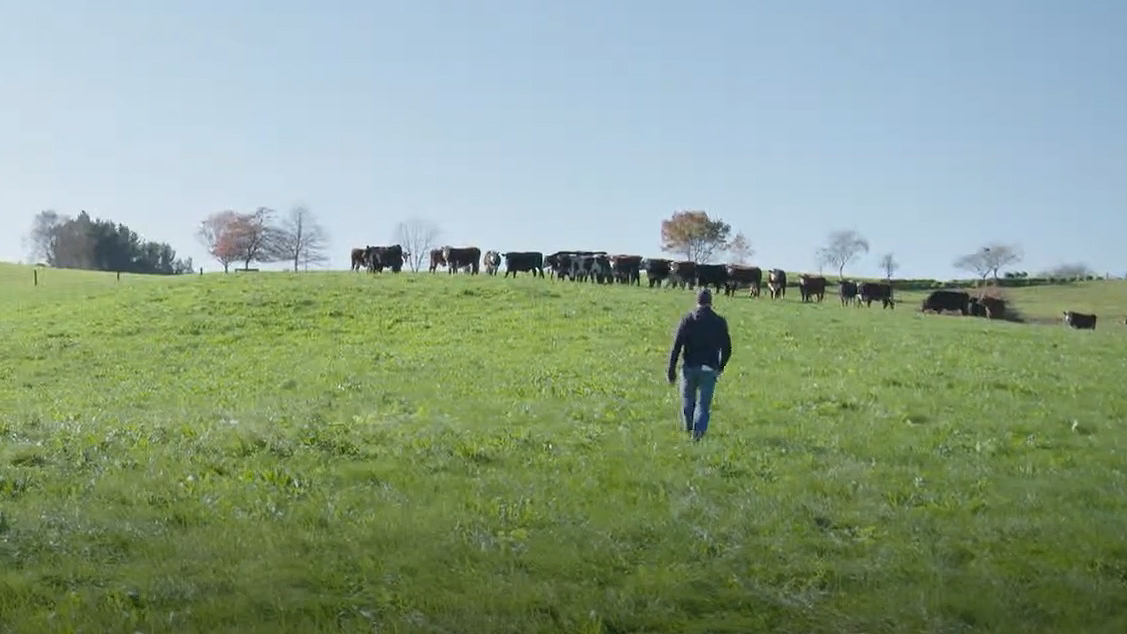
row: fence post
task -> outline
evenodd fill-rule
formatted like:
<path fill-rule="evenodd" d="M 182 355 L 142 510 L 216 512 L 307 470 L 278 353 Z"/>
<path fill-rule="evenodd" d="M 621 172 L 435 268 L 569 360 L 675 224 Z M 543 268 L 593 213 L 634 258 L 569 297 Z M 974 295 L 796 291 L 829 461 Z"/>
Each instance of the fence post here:
<path fill-rule="evenodd" d="M 38 269 L 33 269 L 33 284 L 34 286 L 38 286 Z"/>
<path fill-rule="evenodd" d="M 120 281 L 121 272 L 119 271 L 117 271 L 116 276 L 117 281 Z"/>

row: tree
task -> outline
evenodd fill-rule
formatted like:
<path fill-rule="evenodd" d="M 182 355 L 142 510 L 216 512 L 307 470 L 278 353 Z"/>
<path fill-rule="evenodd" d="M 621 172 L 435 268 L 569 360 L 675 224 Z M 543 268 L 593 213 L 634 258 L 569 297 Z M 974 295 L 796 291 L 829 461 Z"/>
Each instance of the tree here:
<path fill-rule="evenodd" d="M 305 264 L 306 270 L 310 264 L 322 264 L 328 260 L 326 252 L 328 238 L 326 232 L 317 222 L 307 207 L 300 205 L 294 207 L 278 229 L 277 237 L 274 245 L 275 255 L 279 261 L 293 262 L 293 271 L 299 271 L 299 265 Z"/>
<path fill-rule="evenodd" d="M 244 262 L 244 269 L 248 269 L 251 262 L 269 262 L 278 260 L 279 246 L 281 232 L 279 228 L 273 224 L 275 211 L 267 207 L 259 207 L 254 212 L 246 214 L 240 214 L 233 225 L 234 239 L 238 260 Z"/>
<path fill-rule="evenodd" d="M 668 219 L 661 222 L 662 251 L 684 254 L 687 260 L 699 263 L 707 263 L 716 252 L 728 249 L 728 237 L 731 232 L 731 226 L 719 219 L 711 220 L 705 211 L 677 211 Z"/>
<path fill-rule="evenodd" d="M 178 259 L 171 245 L 144 240 L 134 231 L 122 224 L 102 219 L 92 219 L 85 210 L 74 218 L 70 218 L 49 210 L 36 215 L 28 240 L 34 260 L 42 256 L 48 265 L 53 267 L 149 274 L 177 274 L 189 271 L 193 265 L 191 261 Z"/>
<path fill-rule="evenodd" d="M 886 274 L 886 280 L 890 282 L 896 270 L 900 268 L 899 264 L 894 258 L 893 253 L 890 252 L 883 255 L 879 261 L 879 265 Z"/>
<path fill-rule="evenodd" d="M 237 245 L 235 241 L 234 228 L 239 218 L 239 213 L 231 209 L 212 214 L 202 221 L 196 235 L 211 256 L 217 260 L 224 268 L 224 273 L 228 272 L 230 264 L 238 259 Z"/>
<path fill-rule="evenodd" d="M 1057 266 L 1044 273 L 1042 277 L 1072 279 L 1085 278 L 1096 274 L 1093 270 L 1085 264 L 1081 263 L 1065 263 Z"/>
<path fill-rule="evenodd" d="M 870 247 L 868 241 L 855 231 L 851 230 L 839 230 L 829 233 L 828 242 L 826 246 L 819 249 L 815 255 L 819 266 L 831 265 L 837 268 L 839 273 L 839 278 L 843 277 L 843 269 L 858 256 L 864 253 L 868 253 Z"/>
<path fill-rule="evenodd" d="M 983 247 L 972 253 L 958 258 L 954 263 L 955 267 L 962 270 L 973 271 L 984 281 L 986 277 L 992 273 L 994 280 L 997 280 L 999 269 L 1020 262 L 1022 258 L 1019 247 L 1007 245 L 995 242 Z"/>
<path fill-rule="evenodd" d="M 438 226 L 429 220 L 417 217 L 413 217 L 398 224 L 395 230 L 394 240 L 404 248 L 409 254 L 407 262 L 411 270 L 415 272 L 419 271 L 424 262 L 429 256 L 429 252 L 436 244 L 441 232 Z"/>
<path fill-rule="evenodd" d="M 36 215 L 33 221 L 31 229 L 25 238 L 25 246 L 32 262 L 41 261 L 51 265 L 55 257 L 55 242 L 58 229 L 66 219 L 53 210 L 43 210 Z"/>
<path fill-rule="evenodd" d="M 726 247 L 731 255 L 734 263 L 742 265 L 747 264 L 748 262 L 755 253 L 746 237 L 742 232 L 738 232 Z"/>

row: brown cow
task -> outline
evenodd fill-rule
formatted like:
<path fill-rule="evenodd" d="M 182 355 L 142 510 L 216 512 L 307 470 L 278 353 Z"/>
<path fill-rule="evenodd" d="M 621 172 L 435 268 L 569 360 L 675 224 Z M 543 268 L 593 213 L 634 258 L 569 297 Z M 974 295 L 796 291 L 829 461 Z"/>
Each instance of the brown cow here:
<path fill-rule="evenodd" d="M 893 290 L 891 284 L 887 282 L 864 282 L 859 287 L 859 297 L 858 299 L 859 305 L 862 301 L 867 306 L 871 306 L 872 301 L 881 300 L 883 308 L 894 308 Z"/>
<path fill-rule="evenodd" d="M 786 272 L 780 269 L 774 269 L 769 273 L 768 286 L 772 300 L 774 299 L 785 297 L 786 287 Z"/>
<path fill-rule="evenodd" d="M 803 302 L 809 301 L 811 297 L 817 296 L 817 301 L 820 302 L 824 299 L 825 290 L 827 281 L 825 277 L 821 276 L 811 276 L 807 274 L 801 274 L 799 282 L 800 293 Z"/>
<path fill-rule="evenodd" d="M 631 284 L 640 285 L 640 268 L 642 260 L 642 256 L 634 255 L 615 255 L 610 257 L 610 265 L 613 278 L 615 282 L 625 284 Z"/>

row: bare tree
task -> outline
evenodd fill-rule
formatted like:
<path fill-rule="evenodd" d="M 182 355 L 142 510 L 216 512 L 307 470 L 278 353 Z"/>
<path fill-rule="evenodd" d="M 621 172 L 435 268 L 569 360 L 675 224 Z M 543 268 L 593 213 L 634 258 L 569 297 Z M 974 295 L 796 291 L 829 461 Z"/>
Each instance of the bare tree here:
<path fill-rule="evenodd" d="M 960 257 L 954 262 L 954 266 L 962 270 L 973 271 L 984 281 L 988 275 L 992 274 L 995 281 L 998 277 L 998 271 L 1003 267 L 1011 265 L 1021 261 L 1022 257 L 1019 247 L 994 242 L 981 248 L 973 253 Z"/>
<path fill-rule="evenodd" d="M 879 265 L 886 274 L 886 280 L 890 282 L 896 270 L 900 268 L 899 263 L 894 258 L 893 253 L 890 252 L 883 255 L 880 260 Z"/>
<path fill-rule="evenodd" d="M 728 250 L 735 264 L 746 265 L 755 252 L 747 238 L 742 232 L 738 232 L 734 238 L 728 244 Z"/>
<path fill-rule="evenodd" d="M 854 230 L 838 230 L 829 234 L 827 245 L 819 249 L 816 254 L 817 262 L 820 268 L 825 265 L 831 265 L 837 268 L 839 273 L 839 278 L 843 277 L 844 267 L 854 260 L 857 256 L 869 252 L 869 242 Z"/>
<path fill-rule="evenodd" d="M 326 253 L 328 239 L 327 234 L 321 225 L 317 223 L 309 209 L 301 204 L 292 208 L 288 216 L 277 230 L 277 235 L 272 246 L 279 261 L 293 262 L 293 271 L 297 272 L 303 263 L 307 270 L 310 264 L 322 264 L 328 260 Z"/>
<path fill-rule="evenodd" d="M 413 217 L 398 224 L 395 231 L 394 240 L 410 253 L 406 261 L 413 272 L 419 271 L 423 263 L 429 256 L 429 251 L 435 247 L 441 231 L 435 223 L 419 217 Z"/>

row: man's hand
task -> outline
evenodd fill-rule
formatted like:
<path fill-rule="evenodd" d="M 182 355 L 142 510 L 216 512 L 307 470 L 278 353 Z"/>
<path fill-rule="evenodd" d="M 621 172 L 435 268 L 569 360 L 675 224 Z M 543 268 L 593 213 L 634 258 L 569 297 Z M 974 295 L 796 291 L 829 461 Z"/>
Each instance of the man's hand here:
<path fill-rule="evenodd" d="M 669 368 L 667 372 L 667 378 L 669 383 L 671 384 L 675 383 L 676 379 L 675 368 Z"/>

